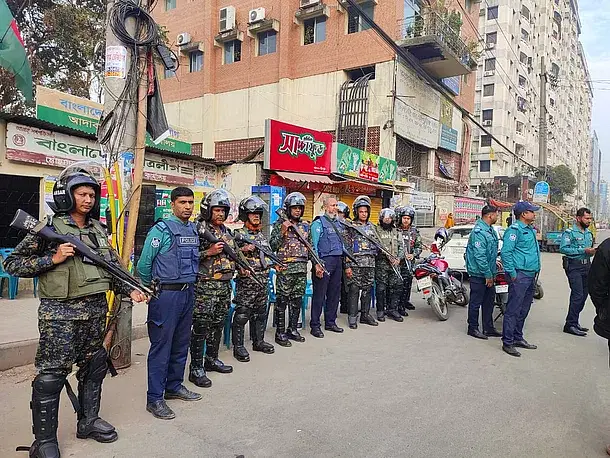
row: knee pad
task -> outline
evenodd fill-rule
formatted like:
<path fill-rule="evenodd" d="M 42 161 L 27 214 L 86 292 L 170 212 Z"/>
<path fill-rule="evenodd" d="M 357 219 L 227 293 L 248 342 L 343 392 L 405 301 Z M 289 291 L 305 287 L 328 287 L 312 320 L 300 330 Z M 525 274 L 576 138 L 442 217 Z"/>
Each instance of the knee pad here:
<path fill-rule="evenodd" d="M 194 323 L 192 327 L 192 334 L 195 336 L 202 336 L 200 337 L 206 336 L 207 331 L 207 327 L 202 325 L 201 323 Z"/>
<path fill-rule="evenodd" d="M 240 313 L 236 312 L 234 316 L 233 317 L 233 323 L 238 325 L 243 326 L 247 323 L 249 319 L 249 315 L 242 312 Z"/>
<path fill-rule="evenodd" d="M 43 395 L 54 395 L 61 392 L 65 384 L 66 376 L 62 374 L 58 373 L 39 373 L 32 382 L 32 386 L 35 393 Z"/>
<path fill-rule="evenodd" d="M 102 347 L 90 358 L 84 366 L 80 368 L 76 375 L 78 380 L 81 381 L 87 378 L 93 381 L 100 382 L 105 378 L 108 370 L 108 352 Z"/>

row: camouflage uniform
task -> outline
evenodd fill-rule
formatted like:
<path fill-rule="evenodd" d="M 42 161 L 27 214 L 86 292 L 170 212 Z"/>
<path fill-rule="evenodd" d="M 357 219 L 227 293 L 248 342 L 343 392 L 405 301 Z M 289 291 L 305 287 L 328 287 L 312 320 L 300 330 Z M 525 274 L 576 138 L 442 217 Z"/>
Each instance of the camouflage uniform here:
<path fill-rule="evenodd" d="M 399 305 L 399 312 L 402 314 L 406 314 L 406 308 L 411 307 L 410 299 L 413 279 L 413 273 L 412 271 L 413 261 L 409 262 L 405 259 L 403 259 L 400 266 L 401 274 L 403 277 L 403 288 Z M 405 254 L 412 254 L 415 258 L 419 257 L 422 251 L 422 241 L 421 236 L 417 228 L 412 226 L 408 229 L 399 229 L 403 239 Z"/>
<path fill-rule="evenodd" d="M 351 239 L 352 252 L 358 261 L 358 265 L 352 267 L 353 275 L 349 291 L 350 302 L 349 315 L 354 322 L 359 310 L 361 315 L 360 318 L 361 323 L 370 324 L 376 323 L 373 318 L 369 315 L 372 299 L 372 289 L 375 278 L 375 269 L 377 249 L 371 242 L 364 237 L 354 232 L 353 231 Z M 359 221 L 354 221 L 354 225 L 361 226 L 366 233 L 372 236 L 376 234 L 375 226 L 369 222 L 363 224 Z M 360 299 L 360 309 L 358 305 Z"/>
<path fill-rule="evenodd" d="M 401 280 L 395 273 L 387 257 L 383 253 L 379 252 L 376 259 L 376 267 L 375 274 L 376 288 L 377 310 L 378 319 L 383 319 L 386 314 L 391 316 L 394 312 L 398 313 L 398 306 L 402 292 L 403 285 Z M 394 255 L 400 259 L 404 258 L 404 249 L 402 237 L 396 228 L 386 229 L 380 226 L 376 227 L 377 235 L 384 247 Z"/>
<path fill-rule="evenodd" d="M 340 312 L 347 314 L 349 309 L 349 292 L 354 279 L 352 274 L 352 278 L 347 278 L 344 269 L 351 268 L 353 273 L 354 268 L 356 267 L 352 261 L 346 257 L 344 257 L 344 267 L 342 275 L 340 305 Z M 339 231 L 342 238 L 343 238 L 345 249 L 351 254 L 353 254 L 353 240 L 351 231 L 339 223 L 334 224 Z"/>

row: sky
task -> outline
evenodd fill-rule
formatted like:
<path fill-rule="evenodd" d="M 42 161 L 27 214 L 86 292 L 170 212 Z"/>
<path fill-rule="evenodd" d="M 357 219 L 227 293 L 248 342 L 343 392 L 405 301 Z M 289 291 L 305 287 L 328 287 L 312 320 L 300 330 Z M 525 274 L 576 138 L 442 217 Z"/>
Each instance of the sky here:
<path fill-rule="evenodd" d="M 602 178 L 610 180 L 610 119 L 610 0 L 579 0 L 579 7 L 582 29 L 580 38 L 584 48 L 592 81 L 606 80 L 603 82 L 597 82 L 593 83 L 594 91 L 592 122 L 592 127 L 597 133 L 602 153 Z"/>

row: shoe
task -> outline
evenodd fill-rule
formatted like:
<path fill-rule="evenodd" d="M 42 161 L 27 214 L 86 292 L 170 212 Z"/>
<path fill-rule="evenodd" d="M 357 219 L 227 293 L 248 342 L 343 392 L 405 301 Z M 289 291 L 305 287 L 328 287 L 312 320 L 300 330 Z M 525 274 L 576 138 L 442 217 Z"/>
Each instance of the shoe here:
<path fill-rule="evenodd" d="M 385 316 L 386 315 L 379 315 L 378 313 L 377 320 L 379 322 L 384 322 L 386 321 Z"/>
<path fill-rule="evenodd" d="M 333 325 L 326 325 L 325 328 L 326 331 L 329 331 L 337 333 L 343 333 L 344 331 L 344 329 L 339 327 L 335 324 L 331 324 Z"/>
<path fill-rule="evenodd" d="M 169 407 L 164 400 L 159 400 L 152 402 L 146 404 L 146 410 L 151 413 L 154 417 L 165 420 L 170 420 L 175 418 L 175 413 Z"/>
<path fill-rule="evenodd" d="M 361 314 L 360 321 L 361 324 L 366 324 L 372 326 L 378 326 L 378 324 L 377 322 L 371 315 L 367 313 L 368 314 Z"/>
<path fill-rule="evenodd" d="M 514 342 L 514 346 L 526 349 L 534 350 L 537 349 L 537 346 L 529 343 L 526 340 L 522 339 L 524 340 L 516 341 Z"/>
<path fill-rule="evenodd" d="M 300 308 L 292 306 L 289 307 L 288 316 L 289 320 L 287 329 L 286 330 L 286 335 L 288 339 L 293 340 L 297 342 L 304 342 L 305 338 L 298 332 L 298 322 L 300 314 Z"/>
<path fill-rule="evenodd" d="M 578 327 L 574 326 L 568 326 L 570 327 L 565 327 L 563 328 L 563 332 L 577 336 L 583 337 L 587 335 L 587 333 L 579 329 Z"/>
<path fill-rule="evenodd" d="M 57 440 L 51 440 L 42 442 L 37 440 L 35 440 L 30 447 L 17 447 L 16 451 L 29 451 L 29 457 L 34 458 L 59 458 L 61 456 Z"/>
<path fill-rule="evenodd" d="M 216 372 L 224 374 L 233 373 L 233 367 L 229 365 L 225 365 L 221 360 L 217 359 L 212 359 L 207 356 L 204 365 L 204 369 L 209 372 Z"/>
<path fill-rule="evenodd" d="M 207 376 L 204 367 L 198 367 L 196 368 L 191 365 L 189 372 L 189 381 L 195 385 L 204 388 L 208 388 L 212 386 L 212 382 Z"/>
<path fill-rule="evenodd" d="M 233 353 L 236 360 L 240 362 L 248 362 L 250 361 L 250 357 L 248 352 L 244 346 L 236 346 L 238 347 L 234 347 Z"/>
<path fill-rule="evenodd" d="M 502 348 L 503 351 L 512 356 L 516 357 L 520 357 L 521 355 L 521 353 L 513 346 L 511 346 L 503 345 Z"/>
<path fill-rule="evenodd" d="M 478 339 L 484 340 L 488 340 L 488 336 L 482 333 L 477 329 L 473 330 L 468 330 L 467 333 L 468 335 Z"/>
<path fill-rule="evenodd" d="M 198 401 L 202 399 L 202 395 L 198 393 L 189 390 L 182 384 L 179 389 L 174 392 L 166 390 L 164 396 L 165 400 L 177 399 L 185 401 Z"/>
<path fill-rule="evenodd" d="M 288 347 L 292 346 L 291 342 L 290 342 L 286 333 L 286 315 L 285 310 L 281 310 L 276 306 L 274 309 L 274 316 L 276 325 L 275 342 L 279 345 L 284 347 Z"/>
<path fill-rule="evenodd" d="M 501 333 L 495 329 L 490 330 L 492 331 L 487 331 L 483 333 L 485 336 L 490 337 L 502 337 L 502 333 Z"/>
<path fill-rule="evenodd" d="M 275 350 L 274 346 L 271 344 L 265 341 L 260 341 L 258 342 L 254 342 L 253 345 L 253 351 L 262 352 L 266 354 L 273 354 Z"/>
<path fill-rule="evenodd" d="M 312 328 L 310 332 L 312 336 L 316 337 L 317 338 L 322 338 L 325 336 L 320 328 Z"/>
<path fill-rule="evenodd" d="M 402 316 L 395 310 L 391 310 L 387 312 L 388 317 L 392 319 L 397 322 L 403 322 L 404 320 Z"/>
<path fill-rule="evenodd" d="M 588 332 L 589 330 L 589 328 L 583 327 L 579 325 L 575 326 L 581 331 L 584 332 Z"/>
<path fill-rule="evenodd" d="M 398 312 L 402 317 L 407 317 L 408 315 L 408 311 L 407 313 L 406 308 L 400 308 L 399 307 Z"/>
<path fill-rule="evenodd" d="M 409 310 L 415 310 L 415 306 L 410 302 L 408 301 L 405 306 L 406 309 Z"/>
<path fill-rule="evenodd" d="M 286 330 L 286 335 L 288 339 L 293 340 L 297 342 L 304 342 L 305 338 L 295 329 L 290 329 L 290 328 Z"/>
<path fill-rule="evenodd" d="M 284 347 L 288 347 L 292 346 L 292 344 L 285 333 L 281 333 L 281 334 L 276 333 L 275 338 L 275 342 L 279 345 Z"/>

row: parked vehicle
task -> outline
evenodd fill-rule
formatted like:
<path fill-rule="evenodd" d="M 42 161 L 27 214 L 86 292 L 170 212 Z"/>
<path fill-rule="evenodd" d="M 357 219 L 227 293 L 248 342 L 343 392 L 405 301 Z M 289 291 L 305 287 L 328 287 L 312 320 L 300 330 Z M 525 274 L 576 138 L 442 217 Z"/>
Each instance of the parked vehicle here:
<path fill-rule="evenodd" d="M 454 226 L 450 231 L 450 240 L 441 248 L 441 254 L 447 261 L 451 269 L 455 271 L 466 272 L 465 257 L 466 248 L 470 234 L 474 228 L 474 225 L 463 225 L 461 226 Z M 502 226 L 494 225 L 493 227 L 499 239 L 499 251 L 502 247 L 502 240 L 505 230 Z"/>

